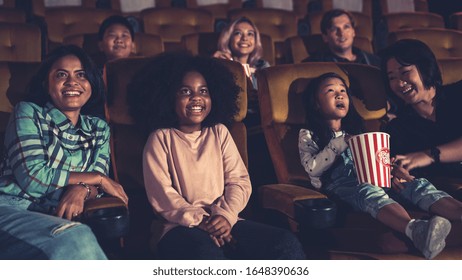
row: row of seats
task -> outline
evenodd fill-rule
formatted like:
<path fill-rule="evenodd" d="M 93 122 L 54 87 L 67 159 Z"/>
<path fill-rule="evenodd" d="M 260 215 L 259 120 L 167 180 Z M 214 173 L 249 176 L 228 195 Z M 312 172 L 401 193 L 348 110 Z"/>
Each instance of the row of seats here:
<path fill-rule="evenodd" d="M 172 50 L 180 48 L 181 37 L 186 34 L 205 32 L 214 32 L 213 16 L 207 10 L 199 9 L 167 8 L 158 7 L 143 10 L 138 14 L 142 24 L 143 33 L 157 35 L 162 38 L 165 50 Z M 48 48 L 64 42 L 65 37 L 79 34 L 96 33 L 102 20 L 112 14 L 120 13 L 116 10 L 98 9 L 83 7 L 63 7 L 46 10 L 41 25 L 42 37 L 46 42 L 42 42 L 42 56 Z M 292 61 L 284 57 L 283 48 L 284 41 L 291 37 L 300 35 L 300 23 L 291 11 L 260 8 L 258 9 L 239 9 L 227 10 L 226 20 L 232 20 L 240 16 L 246 16 L 256 23 L 262 33 L 271 37 L 275 46 L 275 60 L 277 64 Z M 382 40 L 389 40 L 385 37 L 399 30 L 411 28 L 444 28 L 444 21 L 441 15 L 425 12 L 406 12 L 404 13 L 391 13 L 384 15 L 379 24 L 384 25 L 381 34 Z M 372 50 L 377 49 L 373 20 L 367 13 L 353 12 L 357 21 L 356 31 L 359 42 L 369 40 L 370 44 L 361 44 L 365 50 Z M 305 44 L 310 41 L 322 42 L 319 37 L 321 32 L 319 28 L 322 12 L 317 12 L 309 15 L 304 19 L 310 27 L 310 35 L 304 40 Z M 24 22 L 25 16 L 16 16 L 17 10 L 8 9 L 3 17 L 0 9 L 0 21 L 10 22 L 15 21 Z"/>
<path fill-rule="evenodd" d="M 159 35 L 167 42 L 178 42 L 181 36 L 188 32 L 209 32 L 214 30 L 214 21 L 213 14 L 207 11 L 206 15 L 200 12 L 196 16 L 193 11 L 202 11 L 206 9 L 187 9 L 191 15 L 187 15 L 180 9 L 160 5 L 155 8 L 144 9 L 136 15 L 144 25 L 144 32 Z M 39 16 L 43 19 L 47 26 L 48 38 L 51 42 L 62 42 L 64 36 L 75 34 L 74 30 L 78 28 L 80 33 L 92 33 L 96 31 L 94 25 L 98 25 L 102 17 L 121 12 L 116 9 L 97 9 L 89 7 L 88 1 L 83 1 L 81 7 L 72 7 L 50 8 Z M 300 23 L 296 20 L 302 20 L 309 26 L 310 34 L 320 34 L 319 24 L 324 8 L 319 12 L 314 12 L 301 19 L 295 17 L 295 12 L 277 9 L 259 8 L 257 9 L 242 9 L 246 11 L 231 12 L 230 8 L 226 12 L 226 19 L 231 20 L 239 15 L 246 15 L 256 22 L 262 32 L 271 36 L 275 42 L 279 42 L 289 37 L 300 33 Z M 384 14 L 381 20 L 385 22 L 389 32 L 408 27 L 444 27 L 444 21 L 440 15 L 428 13 L 428 9 L 423 11 L 417 9 L 398 15 L 395 9 L 390 13 Z M 352 10 L 358 21 L 357 32 L 359 36 L 368 38 L 373 42 L 374 23 L 378 21 L 373 19 L 369 12 Z M 178 31 L 170 32 L 179 22 L 185 23 L 186 27 Z M 333 4 L 328 5 L 328 1 L 323 3 L 325 7 L 340 7 Z M 19 20 L 24 17 L 14 17 L 15 22 Z M 13 16 L 6 14 L 4 20 Z M 33 1 L 34 4 L 42 1 Z"/>
<path fill-rule="evenodd" d="M 302 20 L 309 12 L 326 11 L 335 8 L 339 8 L 361 13 L 373 17 L 377 12 L 381 15 L 389 13 L 401 12 L 428 11 L 428 0 L 402 0 L 398 2 L 395 0 L 382 0 L 378 1 L 368 0 L 352 0 L 348 1 L 338 0 L 292 0 L 288 1 L 262 0 L 175 0 L 129 1 L 131 0 L 107 0 L 57 1 L 38 0 L 30 1 L 21 1 L 19 6 L 16 0 L 5 0 L 0 6 L 11 8 L 20 6 L 37 16 L 44 16 L 47 9 L 56 7 L 75 6 L 93 8 L 99 8 L 112 9 L 127 15 L 137 15 L 143 9 L 155 7 L 171 7 L 200 8 L 210 10 L 215 18 L 225 18 L 227 10 L 245 7 L 260 8 L 268 8 L 285 10 L 295 12 L 298 18 Z"/>
<path fill-rule="evenodd" d="M 317 63 L 304 63 L 300 64 L 277 65 L 258 72 L 258 96 L 261 113 L 261 124 L 265 138 L 265 143 L 268 147 L 277 181 L 272 184 L 262 186 L 254 185 L 254 193 L 265 211 L 276 211 L 285 218 L 285 222 L 276 225 L 287 226 L 295 232 L 300 232 L 300 220 L 296 214 L 297 201 L 308 199 L 323 199 L 324 195 L 308 188 L 309 180 L 299 161 L 297 143 L 298 132 L 304 121 L 304 109 L 300 101 L 301 93 L 311 78 L 325 72 L 334 71 L 346 78 L 355 96 L 371 111 L 385 110 L 385 93 L 379 70 L 370 66 L 353 64 Z M 126 103 L 127 85 L 133 76 L 149 59 L 135 57 L 107 63 L 108 102 L 111 130 L 113 139 L 114 171 L 130 198 L 131 229 L 128 236 L 124 238 L 124 258 L 153 258 L 149 249 L 149 238 L 155 226 L 155 218 L 145 195 L 142 178 L 141 157 L 146 138 L 138 129 L 131 117 Z M 412 251 L 412 246 L 405 237 L 390 230 L 365 214 L 345 212 L 338 219 L 335 227 L 329 229 L 319 236 L 315 233 L 300 234 L 314 239 L 305 241 L 312 246 L 323 245 L 322 251 L 327 254 L 326 258 L 365 258 L 398 259 L 405 258 L 416 259 L 421 258 Z M 37 69 L 39 63 L 2 62 L 0 66 L 0 90 L 6 93 L 0 104 L 9 104 L 13 105 L 22 100 L 27 82 Z M 243 89 L 239 102 L 240 111 L 230 129 L 234 139 L 252 176 L 253 167 L 248 159 L 253 150 L 247 148 L 246 121 L 248 81 L 240 64 L 236 62 L 223 60 L 236 77 L 238 85 Z M 444 85 L 459 80 L 462 69 L 462 59 L 439 60 Z M 462 229 L 457 223 L 447 240 L 448 248 L 439 258 L 446 259 L 462 259 L 458 232 Z M 369 130 L 374 131 L 380 129 L 379 122 L 380 115 L 368 116 L 366 113 L 363 117 Z M 4 134 L 4 127 L 9 114 L 1 108 L 0 119 L 0 134 Z M 445 186 L 454 187 L 448 190 L 460 197 L 461 185 L 458 181 L 450 185 L 446 182 Z M 412 213 L 417 217 L 423 214 L 418 211 Z M 277 221 L 272 213 L 270 221 Z"/>
<path fill-rule="evenodd" d="M 12 24 L 0 23 L 0 43 L 3 47 L 0 51 L 0 61 L 41 61 L 42 53 L 40 43 L 40 31 L 36 26 L 27 24 Z M 291 36 L 275 45 L 271 36 L 263 33 L 261 37 L 264 53 L 262 57 L 272 65 L 284 63 L 299 63 L 310 54 L 322 49 L 324 45 L 321 35 L 303 36 Z M 423 41 L 432 49 L 438 59 L 457 57 L 462 57 L 462 31 L 439 28 L 415 28 L 411 29 L 405 29 L 391 33 L 387 42 L 392 43 L 405 38 L 411 38 Z M 219 34 L 214 32 L 201 32 L 182 35 L 175 49 L 185 49 L 190 51 L 194 54 L 211 55 L 215 52 Z M 147 33 L 137 33 L 135 37 L 136 47 L 136 56 L 150 56 L 158 54 L 166 50 L 165 42 L 161 36 Z M 82 47 L 98 61 L 105 60 L 98 48 L 98 38 L 96 33 L 90 34 L 78 34 L 64 37 L 62 44 L 74 44 Z M 374 53 L 372 42 L 365 37 L 357 36 L 354 41 L 355 46 L 367 52 Z"/>

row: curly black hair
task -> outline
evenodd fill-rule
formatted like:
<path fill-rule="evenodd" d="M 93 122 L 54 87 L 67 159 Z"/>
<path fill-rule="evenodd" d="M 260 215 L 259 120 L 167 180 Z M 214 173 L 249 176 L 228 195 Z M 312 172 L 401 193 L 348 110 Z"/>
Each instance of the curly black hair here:
<path fill-rule="evenodd" d="M 76 56 L 80 61 L 85 72 L 86 77 L 90 84 L 92 90 L 90 98 L 81 110 L 81 114 L 97 116 L 104 119 L 105 88 L 101 73 L 95 64 L 83 49 L 77 46 L 71 45 L 65 45 L 56 48 L 48 54 L 42 62 L 36 74 L 32 78 L 27 87 L 27 94 L 25 100 L 36 104 L 43 107 L 48 102 L 52 102 L 49 92 L 48 83 L 49 73 L 54 64 L 63 57 L 71 55 Z"/>
<path fill-rule="evenodd" d="M 178 128 L 178 117 L 175 111 L 176 95 L 182 84 L 183 78 L 188 72 L 195 71 L 203 76 L 207 84 L 212 103 L 212 107 L 210 113 L 202 123 L 202 127 L 210 127 L 218 123 L 229 124 L 238 111 L 237 100 L 241 89 L 236 83 L 235 77 L 220 59 L 192 55 L 185 52 L 169 52 L 155 56 L 139 71 L 135 75 L 128 86 L 127 101 L 130 107 L 130 112 L 138 125 L 148 133 L 161 128 Z"/>
<path fill-rule="evenodd" d="M 303 100 L 306 114 L 305 123 L 306 128 L 312 131 L 314 135 L 313 139 L 318 145 L 320 149 L 323 149 L 333 137 L 333 133 L 331 129 L 327 124 L 323 115 L 319 108 L 318 99 L 318 92 L 322 83 L 329 78 L 336 78 L 341 80 L 346 85 L 347 85 L 346 81 L 337 73 L 329 72 L 312 79 L 303 93 Z M 364 132 L 364 127 L 363 120 L 357 112 L 354 106 L 351 98 L 350 89 L 346 86 L 346 90 L 350 100 L 348 113 L 342 120 L 342 130 L 349 134 L 355 135 Z"/>

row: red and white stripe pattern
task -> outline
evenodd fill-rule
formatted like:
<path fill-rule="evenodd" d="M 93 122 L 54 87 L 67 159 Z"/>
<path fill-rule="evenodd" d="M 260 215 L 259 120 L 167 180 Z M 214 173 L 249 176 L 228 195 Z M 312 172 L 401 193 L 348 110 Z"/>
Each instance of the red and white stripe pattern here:
<path fill-rule="evenodd" d="M 365 133 L 351 137 L 349 141 L 349 145 L 352 152 L 355 165 L 359 182 L 364 183 L 366 182 L 380 187 L 387 188 L 391 188 L 391 167 L 390 163 L 389 134 L 380 132 L 373 132 L 371 133 Z"/>

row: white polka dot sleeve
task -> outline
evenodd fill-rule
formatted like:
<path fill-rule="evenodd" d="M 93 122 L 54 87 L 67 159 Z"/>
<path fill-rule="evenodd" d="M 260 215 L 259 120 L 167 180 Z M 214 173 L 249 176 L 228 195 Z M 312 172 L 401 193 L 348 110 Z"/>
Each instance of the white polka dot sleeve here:
<path fill-rule="evenodd" d="M 310 177 L 311 183 L 314 187 L 319 188 L 323 185 L 320 179 L 323 173 L 331 167 L 335 161 L 336 157 L 342 153 L 348 146 L 344 139 L 344 133 L 337 133 L 335 137 L 328 144 L 324 149 L 320 150 L 317 144 L 313 139 L 313 133 L 309 130 L 305 129 L 301 129 L 299 133 L 299 153 L 302 165 Z"/>

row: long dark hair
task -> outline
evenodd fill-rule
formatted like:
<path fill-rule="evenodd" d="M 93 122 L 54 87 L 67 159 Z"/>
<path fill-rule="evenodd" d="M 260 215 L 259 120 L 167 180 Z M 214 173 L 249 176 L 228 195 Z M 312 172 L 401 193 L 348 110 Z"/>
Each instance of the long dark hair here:
<path fill-rule="evenodd" d="M 329 72 L 312 79 L 303 93 L 303 99 L 305 107 L 305 127 L 313 132 L 313 140 L 317 143 L 319 148 L 322 149 L 326 146 L 333 137 L 333 133 L 331 129 L 327 124 L 318 104 L 318 94 L 321 84 L 326 80 L 332 78 L 336 78 L 342 81 L 343 84 L 347 85 L 346 81 L 337 73 Z M 349 88 L 346 85 L 346 90 L 350 101 L 349 104 L 349 110 L 346 116 L 342 120 L 342 130 L 351 135 L 362 133 L 364 131 L 363 120 L 357 112 L 352 102 Z"/>
<path fill-rule="evenodd" d="M 48 102 L 52 102 L 49 92 L 48 76 L 51 69 L 55 62 L 64 57 L 70 55 L 76 56 L 80 60 L 87 79 L 91 86 L 92 91 L 89 100 L 84 105 L 81 110 L 81 114 L 88 115 L 94 115 L 100 117 L 104 117 L 104 111 L 103 113 L 105 98 L 105 89 L 101 74 L 99 70 L 83 49 L 77 46 L 71 45 L 65 45 L 56 48 L 48 54 L 41 64 L 37 73 L 32 78 L 28 86 L 27 93 L 25 101 L 32 102 L 43 107 Z"/>

